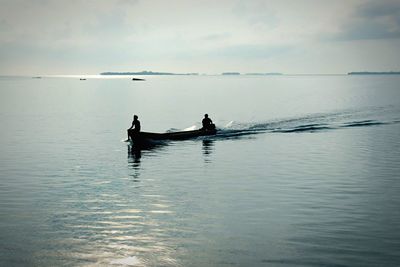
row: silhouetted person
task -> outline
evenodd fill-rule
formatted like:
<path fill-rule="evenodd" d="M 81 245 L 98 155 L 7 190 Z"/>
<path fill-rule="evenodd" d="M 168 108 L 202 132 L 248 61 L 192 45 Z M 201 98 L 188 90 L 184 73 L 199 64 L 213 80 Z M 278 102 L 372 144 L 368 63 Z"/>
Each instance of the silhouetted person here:
<path fill-rule="evenodd" d="M 204 126 L 200 129 L 203 130 L 213 130 L 215 129 L 215 125 L 213 124 L 211 119 L 208 116 L 208 114 L 206 114 L 205 113 L 204 118 L 202 121 L 202 126 Z"/>
<path fill-rule="evenodd" d="M 138 117 L 139 116 L 135 115 L 134 114 L 132 124 L 130 128 L 127 130 L 128 134 L 128 140 L 129 138 L 131 133 L 136 133 L 140 132 L 140 127 L 141 129 L 140 122 L 138 119 Z"/>

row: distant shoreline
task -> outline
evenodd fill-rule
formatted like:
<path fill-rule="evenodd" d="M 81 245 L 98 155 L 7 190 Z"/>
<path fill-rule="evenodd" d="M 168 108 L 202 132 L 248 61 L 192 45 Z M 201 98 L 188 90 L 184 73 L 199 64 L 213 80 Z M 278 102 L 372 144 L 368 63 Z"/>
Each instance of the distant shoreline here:
<path fill-rule="evenodd" d="M 390 71 L 388 72 L 349 72 L 348 75 L 400 75 L 400 72 Z"/>
<path fill-rule="evenodd" d="M 102 75 L 139 75 L 198 75 L 198 73 L 177 73 L 161 72 L 143 71 L 139 72 L 103 72 L 99 74 Z"/>
<path fill-rule="evenodd" d="M 374 76 L 383 75 L 400 75 L 400 71 L 376 72 L 371 72 L 367 71 L 359 72 L 337 73 L 271 73 L 249 73 L 229 72 L 225 72 L 216 74 L 198 73 L 181 73 L 159 72 L 143 71 L 141 72 L 103 72 L 98 74 L 90 75 L 86 74 L 56 75 L 50 75 L 46 74 L 40 75 L 20 75 L 0 74 L 0 78 L 29 78 L 33 79 L 52 78 L 96 78 L 97 75 L 99 79 L 101 76 L 105 77 L 109 76 L 110 77 L 115 76 L 113 77 L 136 76 L 201 76 L 353 76 L 370 75 Z"/>
<path fill-rule="evenodd" d="M 119 75 L 123 76 L 142 75 L 191 75 L 196 76 L 200 74 L 198 73 L 180 73 L 162 72 L 142 71 L 140 72 L 103 72 L 99 74 L 102 75 Z M 267 73 L 243 73 L 243 74 L 239 72 L 225 72 L 216 75 L 228 76 L 231 75 L 249 75 L 262 76 L 266 76 L 285 75 L 282 73 L 275 72 Z"/>

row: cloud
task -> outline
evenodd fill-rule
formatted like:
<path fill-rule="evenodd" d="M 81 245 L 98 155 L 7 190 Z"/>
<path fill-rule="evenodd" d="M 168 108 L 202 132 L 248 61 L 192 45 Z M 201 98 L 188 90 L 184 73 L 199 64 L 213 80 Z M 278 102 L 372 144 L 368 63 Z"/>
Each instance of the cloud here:
<path fill-rule="evenodd" d="M 213 34 L 209 34 L 200 38 L 201 41 L 219 41 L 228 39 L 232 35 L 229 33 L 217 33 Z"/>
<path fill-rule="evenodd" d="M 295 48 L 287 45 L 276 46 L 263 44 L 245 44 L 243 45 L 238 45 L 226 46 L 222 47 L 212 50 L 208 51 L 207 55 L 211 57 L 228 58 L 251 59 L 264 59 L 273 57 L 277 57 L 281 55 L 289 52 Z"/>
<path fill-rule="evenodd" d="M 400 14 L 400 3 L 398 2 L 391 2 L 387 3 L 383 2 L 370 2 L 364 4 L 360 6 L 359 10 L 357 11 L 358 15 L 363 16 L 361 17 L 374 18 L 384 16 L 397 16 L 397 19 Z"/>
<path fill-rule="evenodd" d="M 361 4 L 355 11 L 352 17 L 348 19 L 346 23 L 343 24 L 339 33 L 336 34 L 330 39 L 343 41 L 344 40 L 364 40 L 387 39 L 400 38 L 400 2 L 388 2 L 383 1 L 381 2 L 369 2 Z"/>
<path fill-rule="evenodd" d="M 234 5 L 232 9 L 232 13 L 236 15 L 240 19 L 244 21 L 248 24 L 254 27 L 261 29 L 271 29 L 276 28 L 279 24 L 279 19 L 277 18 L 277 14 L 273 3 L 266 1 L 239 1 Z"/>

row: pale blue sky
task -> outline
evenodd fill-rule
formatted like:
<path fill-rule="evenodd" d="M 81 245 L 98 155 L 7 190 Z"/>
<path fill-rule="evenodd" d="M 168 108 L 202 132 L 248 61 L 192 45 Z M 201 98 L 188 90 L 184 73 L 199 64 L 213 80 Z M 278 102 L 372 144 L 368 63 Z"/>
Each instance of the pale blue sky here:
<path fill-rule="evenodd" d="M 272 0 L 222 1 L 201 0 L 193 1 L 173 0 L 169 1 L 153 0 L 75 0 L 64 1 L 44 0 L 0 0 L 0 74 L 6 75 L 11 74 L 96 74 L 103 71 L 138 71 L 145 70 L 179 72 L 219 73 L 228 71 L 251 72 L 316 73 L 343 73 L 366 70 L 375 71 L 400 70 L 400 0 L 371 1 L 363 0 L 335 0 L 331 1 L 311 0 Z"/>

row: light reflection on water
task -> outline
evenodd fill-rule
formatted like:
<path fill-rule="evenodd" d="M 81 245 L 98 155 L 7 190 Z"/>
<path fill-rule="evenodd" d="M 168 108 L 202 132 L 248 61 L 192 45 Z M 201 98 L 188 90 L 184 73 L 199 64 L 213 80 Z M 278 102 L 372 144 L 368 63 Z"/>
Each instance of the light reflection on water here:
<path fill-rule="evenodd" d="M 165 222 L 167 216 L 173 216 L 173 206 L 164 196 L 159 194 L 143 195 L 141 191 L 132 191 L 140 195 L 132 195 L 130 200 L 118 194 L 102 194 L 93 200 L 91 194 L 87 195 L 91 199 L 80 198 L 75 201 L 67 201 L 69 208 L 64 207 L 62 213 L 55 215 L 53 222 L 55 227 L 61 227 L 57 231 L 65 232 L 75 237 L 67 240 L 61 239 L 60 247 L 64 247 L 66 250 L 61 249 L 58 253 L 64 254 L 78 262 L 87 261 L 88 264 L 119 264 L 117 263 L 148 265 L 175 265 L 175 261 L 171 256 L 174 252 L 168 237 L 170 227 Z M 138 164 L 137 158 L 133 159 L 129 157 L 128 164 L 136 171 L 141 168 Z M 96 187 L 100 185 L 112 187 L 111 183 L 93 183 L 92 186 Z M 133 180 L 126 181 L 135 183 L 140 182 L 139 176 L 135 176 Z M 72 247 L 80 248 L 75 251 L 71 251 Z M 125 260 L 132 256 L 136 256 L 127 261 Z"/>

